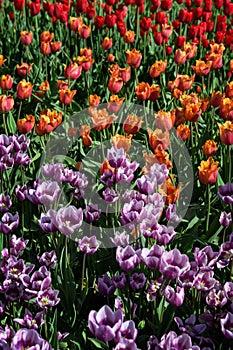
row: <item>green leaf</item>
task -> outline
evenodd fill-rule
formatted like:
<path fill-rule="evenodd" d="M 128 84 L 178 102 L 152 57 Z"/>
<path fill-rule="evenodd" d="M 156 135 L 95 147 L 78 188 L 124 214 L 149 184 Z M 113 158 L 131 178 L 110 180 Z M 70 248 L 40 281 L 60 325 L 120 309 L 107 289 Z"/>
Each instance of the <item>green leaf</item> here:
<path fill-rule="evenodd" d="M 6 118 L 9 131 L 13 134 L 16 133 L 17 129 L 17 126 L 12 113 L 10 111 L 7 118 Z"/>
<path fill-rule="evenodd" d="M 90 340 L 96 347 L 96 348 L 100 349 L 104 349 L 108 350 L 108 348 L 106 344 L 100 341 L 93 338 L 88 338 L 88 340 Z"/>

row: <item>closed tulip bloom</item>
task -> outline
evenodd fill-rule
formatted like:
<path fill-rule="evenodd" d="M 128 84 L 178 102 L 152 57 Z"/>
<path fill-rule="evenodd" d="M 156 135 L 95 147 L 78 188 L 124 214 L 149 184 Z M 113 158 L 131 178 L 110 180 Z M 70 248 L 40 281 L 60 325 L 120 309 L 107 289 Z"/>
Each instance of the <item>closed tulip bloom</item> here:
<path fill-rule="evenodd" d="M 228 83 L 227 83 L 225 91 L 226 91 L 226 97 L 231 98 L 232 100 L 233 96 L 233 81 L 232 81 Z"/>
<path fill-rule="evenodd" d="M 91 26 L 88 26 L 84 24 L 83 24 L 78 27 L 78 31 L 80 38 L 85 39 L 89 37 L 91 33 Z"/>
<path fill-rule="evenodd" d="M 162 131 L 161 129 L 157 129 L 153 131 L 149 129 L 148 131 L 149 137 L 149 144 L 153 151 L 155 152 L 158 147 L 160 146 L 165 150 L 167 149 L 170 143 L 170 139 L 168 131 Z"/>
<path fill-rule="evenodd" d="M 118 76 L 114 74 L 112 74 L 109 79 L 108 83 L 108 87 L 109 91 L 113 94 L 117 94 L 122 88 L 123 86 L 123 82 L 122 78 L 121 78 Z"/>
<path fill-rule="evenodd" d="M 2 113 L 8 112 L 13 108 L 14 104 L 14 98 L 10 95 L 6 96 L 8 95 L 0 95 L 0 112 L 4 112 Z"/>
<path fill-rule="evenodd" d="M 25 81 L 27 80 L 21 80 L 17 85 L 16 89 L 17 97 L 21 99 L 25 99 L 30 97 L 32 93 L 33 85 L 32 83 L 28 82 Z"/>
<path fill-rule="evenodd" d="M 179 139 L 184 140 L 188 139 L 189 138 L 191 133 L 190 131 L 190 127 L 187 125 L 180 124 L 177 128 L 176 130 L 176 134 Z"/>
<path fill-rule="evenodd" d="M 26 115 L 26 117 L 17 121 L 17 127 L 18 131 L 25 134 L 32 130 L 35 124 L 35 118 L 34 116 L 30 114 L 31 115 Z"/>
<path fill-rule="evenodd" d="M 167 66 L 167 62 L 166 60 L 164 61 L 156 61 L 150 68 L 149 73 L 151 77 L 152 79 L 153 77 L 153 79 L 157 77 L 165 71 Z"/>
<path fill-rule="evenodd" d="M 176 188 L 174 185 L 173 185 L 170 179 L 167 179 L 165 183 L 161 185 L 161 189 L 163 194 L 165 198 L 165 204 L 168 205 L 176 202 L 179 198 L 181 187 L 180 183 Z"/>
<path fill-rule="evenodd" d="M 182 49 L 177 49 L 175 52 L 174 59 L 175 63 L 179 65 L 181 65 L 185 63 L 187 58 L 186 52 L 181 50 Z"/>
<path fill-rule="evenodd" d="M 114 63 L 115 57 L 113 54 L 108 54 L 108 58 L 107 56 L 108 62 L 112 63 L 113 61 Z"/>
<path fill-rule="evenodd" d="M 233 121 L 233 100 L 232 100 L 229 98 L 222 98 L 221 102 L 220 103 L 220 116 L 225 120 L 229 120 Z"/>
<path fill-rule="evenodd" d="M 49 91 L 50 87 L 50 85 L 48 81 L 44 81 L 44 83 L 43 81 L 39 87 L 39 90 L 43 92 L 45 92 Z"/>
<path fill-rule="evenodd" d="M 219 91 L 215 92 L 214 90 L 211 95 L 210 102 L 211 103 L 214 108 L 215 106 L 215 108 L 219 106 L 221 102 L 223 96 L 221 92 Z"/>
<path fill-rule="evenodd" d="M 175 118 L 175 114 L 171 112 L 166 112 L 161 110 L 156 114 L 155 115 L 155 123 L 158 128 L 162 130 L 169 130 L 174 126 Z"/>
<path fill-rule="evenodd" d="M 60 51 L 62 46 L 62 42 L 58 41 L 56 42 L 52 42 L 50 43 L 51 47 L 52 54 L 53 53 L 55 53 Z"/>
<path fill-rule="evenodd" d="M 92 66 L 94 61 L 92 57 L 91 56 L 81 55 L 83 56 L 78 56 L 77 60 L 79 65 L 81 66 L 84 71 L 89 71 Z"/>
<path fill-rule="evenodd" d="M 128 30 L 130 31 L 126 31 L 126 33 L 124 35 L 124 42 L 129 44 L 134 42 L 135 38 L 135 34 L 136 35 L 134 31 Z"/>
<path fill-rule="evenodd" d="M 20 33 L 20 40 L 22 44 L 22 45 L 26 45 L 27 46 L 31 44 L 33 36 L 33 33 L 32 32 L 22 31 Z"/>
<path fill-rule="evenodd" d="M 17 74 L 22 77 L 26 76 L 26 75 L 30 74 L 31 69 L 33 65 L 34 64 L 30 64 L 30 66 L 28 63 L 24 62 L 20 65 L 18 64 L 17 63 L 16 68 Z"/>
<path fill-rule="evenodd" d="M 220 168 L 219 167 L 218 168 L 219 162 L 215 162 L 212 157 L 210 157 L 206 160 L 208 161 L 201 161 L 201 165 L 198 167 L 199 173 L 199 179 L 201 183 L 206 184 L 214 184 L 217 180 L 217 178 L 218 172 Z"/>
<path fill-rule="evenodd" d="M 65 66 L 64 72 L 64 76 L 72 80 L 78 79 L 80 77 L 82 70 L 82 66 L 80 66 L 76 63 L 70 62 L 68 66 L 67 67 Z"/>
<path fill-rule="evenodd" d="M 119 96 L 115 95 L 111 95 L 110 98 L 109 102 L 107 104 L 107 108 L 108 112 L 113 113 L 117 113 L 120 109 L 124 101 L 124 98 L 119 98 Z"/>
<path fill-rule="evenodd" d="M 187 59 L 191 59 L 192 58 L 196 55 L 197 51 L 197 45 L 194 43 L 189 43 L 189 42 L 184 45 L 184 50 L 186 53 Z"/>
<path fill-rule="evenodd" d="M 57 83 L 57 90 L 64 90 L 68 89 L 69 85 L 69 83 L 62 80 L 58 80 L 56 81 Z"/>
<path fill-rule="evenodd" d="M 89 105 L 92 106 L 96 107 L 100 104 L 101 98 L 101 97 L 96 94 L 92 95 L 90 95 L 89 98 Z"/>
<path fill-rule="evenodd" d="M 43 42 L 45 41 L 41 42 L 40 47 L 40 52 L 44 55 L 46 56 L 50 54 L 51 52 L 51 43 L 49 42 Z"/>
<path fill-rule="evenodd" d="M 70 17 L 70 29 L 73 31 L 78 32 L 79 25 L 80 27 L 83 23 L 83 20 L 81 16 L 77 18 L 75 17 Z"/>
<path fill-rule="evenodd" d="M 125 120 L 123 124 L 123 128 L 125 133 L 128 134 L 133 134 L 133 135 L 139 131 L 142 125 L 142 117 L 138 117 L 134 114 L 129 114 Z"/>
<path fill-rule="evenodd" d="M 138 99 L 143 100 L 148 100 L 150 96 L 151 92 L 150 85 L 148 83 L 142 82 L 143 83 L 139 83 L 136 87 L 136 91 L 135 92 Z"/>
<path fill-rule="evenodd" d="M 202 149 L 203 154 L 208 157 L 212 156 L 215 152 L 216 154 L 217 148 L 217 143 L 213 140 L 207 140 L 204 145 Z"/>
<path fill-rule="evenodd" d="M 69 88 L 65 90 L 60 90 L 59 93 L 59 98 L 62 103 L 66 104 L 66 105 L 71 103 L 75 94 L 76 94 L 77 90 L 70 90 Z"/>
<path fill-rule="evenodd" d="M 80 48 L 80 56 L 92 57 L 92 49 L 90 48 Z"/>
<path fill-rule="evenodd" d="M 161 33 L 164 38 L 169 38 L 171 35 L 173 31 L 173 26 L 165 24 L 162 24 L 162 28 Z"/>
<path fill-rule="evenodd" d="M 222 125 L 219 123 L 218 123 L 220 135 L 220 140 L 223 144 L 228 145 L 232 145 L 233 143 L 233 122 L 231 121 L 227 121 Z"/>
<path fill-rule="evenodd" d="M 109 50 L 112 46 L 112 38 L 105 37 L 102 42 L 101 45 L 101 47 L 105 50 Z"/>
<path fill-rule="evenodd" d="M 2 75 L 1 79 L 0 80 L 0 86 L 2 90 L 10 90 L 12 87 L 13 83 L 13 79 L 11 75 L 7 74 L 6 75 Z"/>
<path fill-rule="evenodd" d="M 121 79 L 122 77 L 123 82 L 125 83 L 129 81 L 131 76 L 131 67 L 129 66 L 124 68 L 119 68 L 118 73 L 118 75 Z"/>
<path fill-rule="evenodd" d="M 134 69 L 139 67 L 141 63 L 142 55 L 141 53 L 134 48 L 132 51 L 128 50 L 126 52 L 126 63 Z"/>
<path fill-rule="evenodd" d="M 50 42 L 52 41 L 54 37 L 54 33 L 50 33 L 49 31 L 43 31 L 40 36 L 40 42 Z"/>

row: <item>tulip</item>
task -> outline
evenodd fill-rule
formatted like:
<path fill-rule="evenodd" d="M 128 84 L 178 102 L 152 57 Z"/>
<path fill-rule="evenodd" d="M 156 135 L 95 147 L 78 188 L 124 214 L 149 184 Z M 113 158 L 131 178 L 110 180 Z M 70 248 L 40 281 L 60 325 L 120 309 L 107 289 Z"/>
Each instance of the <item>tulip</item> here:
<path fill-rule="evenodd" d="M 30 64 L 30 65 L 27 63 L 23 62 L 21 65 L 17 64 L 16 66 L 17 74 L 22 77 L 27 75 L 30 74 L 31 69 L 33 65 L 34 64 Z"/>
<path fill-rule="evenodd" d="M 218 172 L 220 168 L 218 167 L 219 163 L 220 162 L 215 162 L 212 157 L 210 157 L 206 160 L 208 161 L 201 161 L 201 165 L 198 167 L 199 173 L 199 178 L 200 182 L 207 185 L 212 184 L 214 184 L 217 180 L 217 178 Z"/>
<path fill-rule="evenodd" d="M 54 37 L 54 33 L 50 33 L 49 31 L 43 31 L 40 36 L 40 42 L 45 42 L 47 43 L 52 41 Z"/>
<path fill-rule="evenodd" d="M 76 63 L 70 62 L 68 66 L 67 67 L 65 66 L 64 72 L 64 76 L 72 80 L 78 79 L 80 77 L 82 70 L 82 66 L 80 66 Z"/>
<path fill-rule="evenodd" d="M 125 152 L 128 152 L 131 146 L 131 143 L 132 135 L 125 136 L 117 134 L 111 138 L 112 144 L 114 147 L 119 148 L 123 148 Z"/>
<path fill-rule="evenodd" d="M 124 42 L 129 44 L 133 43 L 135 39 L 135 35 L 136 35 L 134 31 L 128 30 L 130 31 L 126 31 L 124 35 Z"/>
<path fill-rule="evenodd" d="M 150 68 L 149 73 L 151 77 L 152 79 L 153 77 L 153 79 L 157 77 L 165 71 L 167 66 L 167 62 L 166 60 L 164 61 L 156 61 Z"/>
<path fill-rule="evenodd" d="M 60 51 L 62 46 L 62 43 L 59 41 L 55 42 L 51 42 L 51 44 L 50 42 L 51 48 L 52 53 L 55 53 Z"/>
<path fill-rule="evenodd" d="M 11 75 L 7 74 L 6 75 L 2 75 L 1 79 L 0 80 L 0 86 L 2 90 L 10 90 L 12 87 L 13 83 L 13 79 Z"/>
<path fill-rule="evenodd" d="M 128 50 L 126 52 L 126 63 L 134 69 L 139 67 L 141 63 L 142 55 L 141 53 L 134 48 L 132 51 Z"/>
<path fill-rule="evenodd" d="M 40 52 L 44 55 L 46 56 L 50 54 L 51 52 L 51 43 L 49 42 L 42 41 L 40 45 Z"/>
<path fill-rule="evenodd" d="M 94 62 L 91 56 L 88 56 L 84 55 L 82 56 L 78 56 L 77 60 L 79 65 L 81 66 L 84 71 L 88 71 L 92 66 L 93 62 Z"/>
<path fill-rule="evenodd" d="M 34 116 L 30 114 L 31 115 L 26 115 L 26 117 L 17 121 L 17 125 L 18 131 L 25 134 L 32 130 L 35 124 L 35 118 Z"/>
<path fill-rule="evenodd" d="M 213 140 L 207 140 L 204 145 L 202 149 L 203 154 L 208 157 L 212 156 L 217 150 L 217 143 Z"/>
<path fill-rule="evenodd" d="M 79 25 L 80 27 L 83 23 L 83 20 L 81 16 L 77 18 L 75 17 L 70 17 L 70 29 L 73 31 L 78 32 Z"/>
<path fill-rule="evenodd" d="M 0 68 L 7 59 L 4 59 L 4 56 L 0 54 Z"/>
<path fill-rule="evenodd" d="M 117 94 L 122 88 L 123 86 L 123 82 L 122 78 L 121 78 L 114 74 L 112 74 L 109 79 L 108 83 L 108 87 L 109 91 L 113 94 Z"/>
<path fill-rule="evenodd" d="M 192 66 L 193 71 L 194 69 L 195 74 L 200 75 L 198 76 L 203 76 L 207 75 L 210 71 L 212 64 L 212 62 L 210 61 L 206 63 L 204 61 L 200 60 L 196 60 L 196 66 Z"/>
<path fill-rule="evenodd" d="M 85 39 L 86 39 L 90 36 L 91 32 L 91 26 L 88 26 L 84 24 L 82 24 L 78 27 L 78 31 L 80 38 Z"/>
<path fill-rule="evenodd" d="M 92 95 L 90 95 L 89 98 L 89 105 L 95 107 L 97 107 L 99 104 L 101 100 L 101 97 L 96 94 Z"/>
<path fill-rule="evenodd" d="M 160 86 L 158 85 L 152 84 L 150 87 L 150 94 L 149 99 L 150 101 L 154 101 L 158 99 L 160 95 Z"/>
<path fill-rule="evenodd" d="M 14 99 L 11 95 L 5 96 L 7 95 L 0 95 L 0 112 L 4 112 L 2 113 L 8 112 L 13 108 L 14 104 Z"/>
<path fill-rule="evenodd" d="M 220 140 L 223 144 L 228 145 L 232 145 L 233 143 L 233 122 L 231 121 L 226 121 L 222 126 L 219 122 L 218 124 L 220 133 Z"/>
<path fill-rule="evenodd" d="M 108 112 L 113 113 L 117 113 L 120 109 L 123 103 L 124 99 L 125 98 L 120 98 L 116 95 L 111 95 L 110 98 L 109 102 L 107 104 L 107 108 Z"/>
<path fill-rule="evenodd" d="M 156 149 L 160 146 L 165 150 L 167 149 L 170 143 L 170 141 L 169 134 L 167 130 L 163 132 L 161 129 L 157 129 L 153 131 L 149 129 L 148 131 L 149 137 L 149 144 L 153 151 L 156 152 Z"/>
<path fill-rule="evenodd" d="M 112 38 L 105 37 L 102 42 L 101 45 L 101 47 L 105 50 L 109 50 L 112 46 Z"/>
<path fill-rule="evenodd" d="M 59 97 L 60 101 L 66 105 L 70 104 L 72 101 L 75 94 L 76 94 L 77 90 L 72 90 L 72 91 L 68 88 L 64 90 L 60 90 L 59 93 Z"/>
<path fill-rule="evenodd" d="M 137 98 L 141 100 L 145 100 L 149 99 L 151 92 L 150 85 L 148 83 L 142 82 L 143 83 L 139 83 L 136 87 L 136 91 L 135 91 Z"/>
<path fill-rule="evenodd" d="M 128 134 L 133 134 L 133 135 L 139 131 L 141 127 L 142 123 L 142 117 L 138 117 L 134 114 L 129 114 L 125 120 L 123 124 L 123 128 L 125 133 Z"/>
<path fill-rule="evenodd" d="M 28 82 L 25 81 L 27 80 L 21 80 L 17 85 L 16 89 L 17 97 L 21 99 L 25 99 L 30 97 L 32 93 L 33 86 L 32 83 Z"/>
<path fill-rule="evenodd" d="M 27 46 L 31 44 L 33 36 L 33 33 L 32 32 L 22 31 L 20 33 L 20 40 L 22 44 L 22 45 L 26 45 Z"/>

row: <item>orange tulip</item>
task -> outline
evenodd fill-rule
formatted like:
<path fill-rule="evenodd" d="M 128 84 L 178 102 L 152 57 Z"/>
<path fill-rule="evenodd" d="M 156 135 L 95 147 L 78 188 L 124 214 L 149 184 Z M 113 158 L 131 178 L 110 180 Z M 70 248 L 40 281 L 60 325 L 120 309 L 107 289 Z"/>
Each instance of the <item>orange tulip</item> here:
<path fill-rule="evenodd" d="M 166 112 L 161 110 L 156 113 L 155 116 L 155 121 L 156 127 L 162 130 L 169 130 L 174 126 L 175 118 L 175 113 L 171 112 Z"/>
<path fill-rule="evenodd" d="M 212 62 L 211 61 L 206 63 L 204 61 L 200 60 L 196 60 L 196 66 L 192 66 L 192 68 L 197 75 L 202 76 L 207 75 L 210 71 L 212 64 Z"/>
<path fill-rule="evenodd" d="M 69 83 L 62 80 L 58 80 L 56 81 L 57 83 L 57 90 L 64 90 L 68 89 L 69 85 Z"/>
<path fill-rule="evenodd" d="M 216 154 L 217 148 L 217 143 L 213 140 L 207 140 L 203 146 L 202 151 L 205 156 L 209 157 L 213 155 L 215 152 Z"/>
<path fill-rule="evenodd" d="M 89 105 L 95 107 L 96 107 L 100 104 L 101 98 L 101 97 L 96 94 L 92 95 L 90 95 L 89 98 Z"/>
<path fill-rule="evenodd" d="M 129 114 L 125 120 L 123 124 L 123 128 L 125 133 L 128 134 L 133 134 L 137 133 L 140 129 L 142 125 L 142 117 L 138 117 L 134 114 Z"/>
<path fill-rule="evenodd" d="M 223 96 L 221 92 L 219 91 L 215 92 L 213 91 L 211 95 L 210 101 L 213 107 L 218 107 L 220 104 Z"/>
<path fill-rule="evenodd" d="M 90 48 L 80 48 L 80 56 L 92 57 L 92 49 Z"/>
<path fill-rule="evenodd" d="M 223 53 L 225 49 L 225 48 L 224 44 L 220 43 L 222 44 L 213 43 L 215 44 L 210 44 L 210 53 L 213 54 L 211 53 L 218 54 L 223 54 Z"/>
<path fill-rule="evenodd" d="M 143 157 L 145 162 L 149 164 L 145 166 L 142 171 L 144 173 L 148 173 L 149 170 L 151 166 L 155 163 L 164 164 L 167 166 L 168 170 L 172 169 L 172 164 L 170 160 L 169 159 L 169 155 L 166 151 L 165 152 L 161 146 L 158 146 L 154 154 L 150 153 L 151 154 L 144 154 Z"/>
<path fill-rule="evenodd" d="M 28 63 L 24 62 L 21 65 L 17 64 L 16 66 L 17 74 L 22 77 L 27 75 L 30 74 L 31 69 L 33 65 L 33 63 L 29 65 Z"/>
<path fill-rule="evenodd" d="M 102 42 L 101 45 L 101 47 L 105 50 L 109 50 L 112 46 L 112 38 L 105 37 Z"/>
<path fill-rule="evenodd" d="M 190 132 L 191 134 L 189 126 L 187 125 L 180 124 L 180 126 L 179 124 L 176 130 L 176 134 L 179 139 L 184 140 L 188 139 L 190 136 Z"/>
<path fill-rule="evenodd" d="M 26 45 L 27 46 L 31 44 L 33 36 L 33 33 L 32 32 L 22 31 L 20 33 L 20 40 L 22 44 L 22 45 Z"/>
<path fill-rule="evenodd" d="M 220 135 L 220 140 L 223 144 L 228 145 L 232 145 L 233 143 L 233 122 L 231 121 L 227 121 L 222 125 L 219 123 L 218 123 Z"/>
<path fill-rule="evenodd" d="M 90 136 L 90 126 L 88 125 L 82 125 L 80 132 L 80 137 L 81 135 L 82 139 L 83 146 L 88 147 L 92 144 L 92 138 Z"/>
<path fill-rule="evenodd" d="M 92 119 L 93 127 L 96 130 L 102 130 L 110 127 L 110 126 L 117 117 L 116 115 L 112 114 L 110 115 L 105 108 L 97 110 L 98 109 L 92 108 L 94 109 L 90 110 L 90 114 Z"/>
<path fill-rule="evenodd" d="M 132 51 L 128 50 L 126 52 L 126 63 L 134 69 L 139 67 L 141 63 L 142 55 L 141 53 L 134 48 Z"/>
<path fill-rule="evenodd" d="M 17 121 L 17 125 L 18 131 L 25 134 L 32 130 L 35 124 L 35 118 L 34 116 L 30 114 L 31 115 L 26 115 L 26 117 Z"/>
<path fill-rule="evenodd" d="M 87 56 L 83 55 L 84 56 L 78 56 L 77 60 L 79 65 L 81 66 L 84 71 L 89 71 L 92 66 L 94 61 L 92 57 L 91 56 Z"/>
<path fill-rule="evenodd" d="M 227 83 L 225 91 L 226 91 L 226 97 L 231 98 L 229 99 L 233 99 L 233 81 L 232 81 L 228 83 Z"/>
<path fill-rule="evenodd" d="M 166 24 L 162 24 L 162 28 L 161 33 L 164 38 L 169 38 L 171 35 L 173 31 L 173 26 Z"/>
<path fill-rule="evenodd" d="M 36 127 L 35 132 L 36 130 L 37 135 L 41 136 L 45 134 L 49 133 L 52 131 L 61 124 L 62 120 L 62 113 L 57 112 L 56 110 L 52 111 L 49 109 L 41 111 L 40 115 L 40 119 L 39 123 Z"/>
<path fill-rule="evenodd" d="M 6 75 L 2 75 L 1 79 L 0 80 L 0 86 L 2 90 L 10 90 L 12 87 L 13 83 L 13 79 L 11 75 L 7 74 Z"/>
<path fill-rule="evenodd" d="M 129 44 L 134 42 L 135 38 L 136 35 L 134 31 L 128 30 L 130 31 L 126 31 L 126 33 L 124 35 L 124 42 Z"/>
<path fill-rule="evenodd" d="M 153 79 L 157 77 L 165 71 L 167 66 L 167 62 L 166 60 L 164 61 L 156 61 L 150 68 L 149 73 L 151 77 L 152 79 L 153 77 Z"/>
<path fill-rule="evenodd" d="M 145 100 L 149 99 L 151 92 L 150 85 L 148 83 L 142 82 L 140 83 L 136 86 L 136 91 L 135 91 L 137 98 L 141 100 Z"/>
<path fill-rule="evenodd" d="M 119 67 L 118 71 L 118 75 L 123 81 L 125 83 L 129 81 L 131 76 L 131 70 L 130 65 L 129 67 L 121 68 Z"/>
<path fill-rule="evenodd" d="M 70 79 L 73 80 L 78 79 L 80 77 L 82 70 L 82 66 L 80 66 L 76 63 L 70 62 L 68 66 L 65 65 L 64 74 L 65 77 Z"/>
<path fill-rule="evenodd" d="M 111 170 L 113 173 L 115 169 L 111 167 L 106 157 L 100 167 L 100 175 L 103 175 L 104 172 L 107 172 Z"/>
<path fill-rule="evenodd" d="M 13 108 L 14 104 L 14 98 L 10 95 L 6 96 L 8 95 L 0 95 L 0 112 L 4 112 L 2 113 L 8 112 Z"/>
<path fill-rule="evenodd" d="M 7 59 L 4 59 L 4 56 L 0 54 L 0 68 Z"/>
<path fill-rule="evenodd" d="M 232 100 L 229 98 L 222 98 L 221 102 L 220 103 L 220 116 L 225 120 L 233 120 L 233 100 Z"/>
<path fill-rule="evenodd" d="M 191 59 L 192 58 L 196 55 L 197 51 L 197 45 L 193 43 L 188 43 L 190 42 L 184 44 L 184 50 L 186 53 L 186 55 L 187 59 Z"/>
<path fill-rule="evenodd" d="M 201 163 L 199 167 L 198 166 L 199 174 L 199 178 L 200 182 L 207 185 L 208 184 L 214 184 L 217 180 L 217 178 L 218 172 L 220 168 L 218 167 L 219 163 L 220 162 L 215 162 L 212 157 L 210 157 L 206 160 L 208 161 L 201 161 Z"/>
<path fill-rule="evenodd" d="M 57 42 L 52 42 L 50 43 L 51 47 L 52 54 L 53 53 L 55 53 L 60 51 L 62 46 L 62 42 L 60 41 L 55 41 Z"/>
<path fill-rule="evenodd" d="M 40 36 L 40 42 L 45 42 L 47 43 L 52 41 L 54 37 L 54 33 L 50 33 L 49 31 L 43 31 Z"/>
<path fill-rule="evenodd" d="M 179 198 L 181 186 L 180 184 L 176 187 L 172 184 L 171 180 L 168 178 L 165 183 L 160 186 L 160 190 L 162 193 L 165 199 L 165 204 L 168 205 L 176 202 Z"/>
<path fill-rule="evenodd" d="M 182 49 L 178 49 L 175 51 L 174 60 L 177 65 L 181 65 L 185 63 L 187 58 L 186 52 L 181 50 Z"/>
<path fill-rule="evenodd" d="M 75 127 L 69 127 L 68 130 L 68 136 L 71 137 L 75 137 L 77 134 L 77 128 Z"/>
<path fill-rule="evenodd" d="M 150 93 L 149 100 L 152 101 L 156 101 L 160 96 L 160 86 L 158 85 L 152 84 L 150 87 Z"/>
<path fill-rule="evenodd" d="M 165 150 L 167 149 L 170 143 L 170 139 L 169 134 L 167 130 L 163 131 L 160 129 L 155 129 L 153 132 L 150 128 L 148 131 L 149 137 L 149 144 L 153 151 L 155 152 L 158 147 L 159 146 L 160 146 Z"/>
<path fill-rule="evenodd" d="M 45 92 L 49 91 L 50 87 L 50 85 L 48 81 L 44 81 L 44 83 L 43 81 L 39 87 L 39 90 Z"/>
<path fill-rule="evenodd" d="M 114 63 L 115 57 L 113 54 L 108 54 L 108 58 L 107 56 L 108 62 L 112 63 L 113 61 Z"/>
<path fill-rule="evenodd" d="M 213 53 L 211 54 L 207 54 L 205 57 L 207 62 L 211 62 L 212 63 L 211 66 L 211 70 L 216 69 L 218 69 L 222 67 L 223 65 L 222 58 L 222 54 L 217 54 Z"/>
<path fill-rule="evenodd" d="M 123 103 L 124 99 L 125 98 L 119 98 L 119 96 L 115 95 L 111 95 L 110 98 L 109 102 L 107 104 L 107 108 L 108 112 L 113 113 L 117 113 L 120 109 Z"/>
<path fill-rule="evenodd" d="M 84 24 L 82 24 L 78 27 L 78 31 L 80 38 L 85 39 L 86 39 L 90 36 L 91 32 L 91 26 L 88 26 Z"/>
<path fill-rule="evenodd" d="M 17 85 L 16 89 L 17 97 L 21 99 L 25 99 L 30 97 L 32 93 L 33 85 L 32 83 L 28 82 L 25 81 L 27 80 L 21 80 Z"/>
<path fill-rule="evenodd" d="M 73 98 L 75 95 L 77 91 L 78 90 L 71 90 L 68 88 L 64 90 L 60 90 L 59 93 L 59 97 L 60 101 L 66 105 L 70 104 L 72 102 Z"/>
<path fill-rule="evenodd" d="M 108 83 L 108 87 L 109 91 L 113 94 L 117 94 L 122 88 L 123 86 L 123 82 L 122 78 L 121 78 L 117 75 L 116 74 L 112 74 L 109 79 Z"/>
<path fill-rule="evenodd" d="M 111 139 L 113 146 L 117 148 L 122 148 L 126 151 L 124 152 L 128 152 L 131 146 L 131 143 L 132 135 L 122 136 L 124 135 L 115 134 Z"/>
<path fill-rule="evenodd" d="M 79 25 L 80 27 L 83 23 L 83 20 L 81 16 L 77 18 L 75 17 L 70 17 L 70 29 L 73 31 L 78 32 Z"/>
<path fill-rule="evenodd" d="M 42 41 L 40 45 L 40 52 L 44 55 L 46 56 L 50 54 L 51 52 L 51 46 L 50 42 L 48 42 Z"/>

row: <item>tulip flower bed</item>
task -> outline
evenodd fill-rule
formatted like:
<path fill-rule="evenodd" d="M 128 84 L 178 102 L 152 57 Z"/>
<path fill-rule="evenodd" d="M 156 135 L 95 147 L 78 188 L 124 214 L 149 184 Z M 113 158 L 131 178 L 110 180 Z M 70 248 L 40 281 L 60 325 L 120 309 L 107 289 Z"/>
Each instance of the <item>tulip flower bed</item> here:
<path fill-rule="evenodd" d="M 53 2 L 36 0 L 0 0 L 0 7 L 0 276 L 0 348 L 5 350 L 98 349 L 120 350 L 201 349 L 225 350 L 233 348 L 233 186 L 232 163 L 233 123 L 233 4 L 228 0 L 119 0 L 94 1 L 82 0 Z"/>

